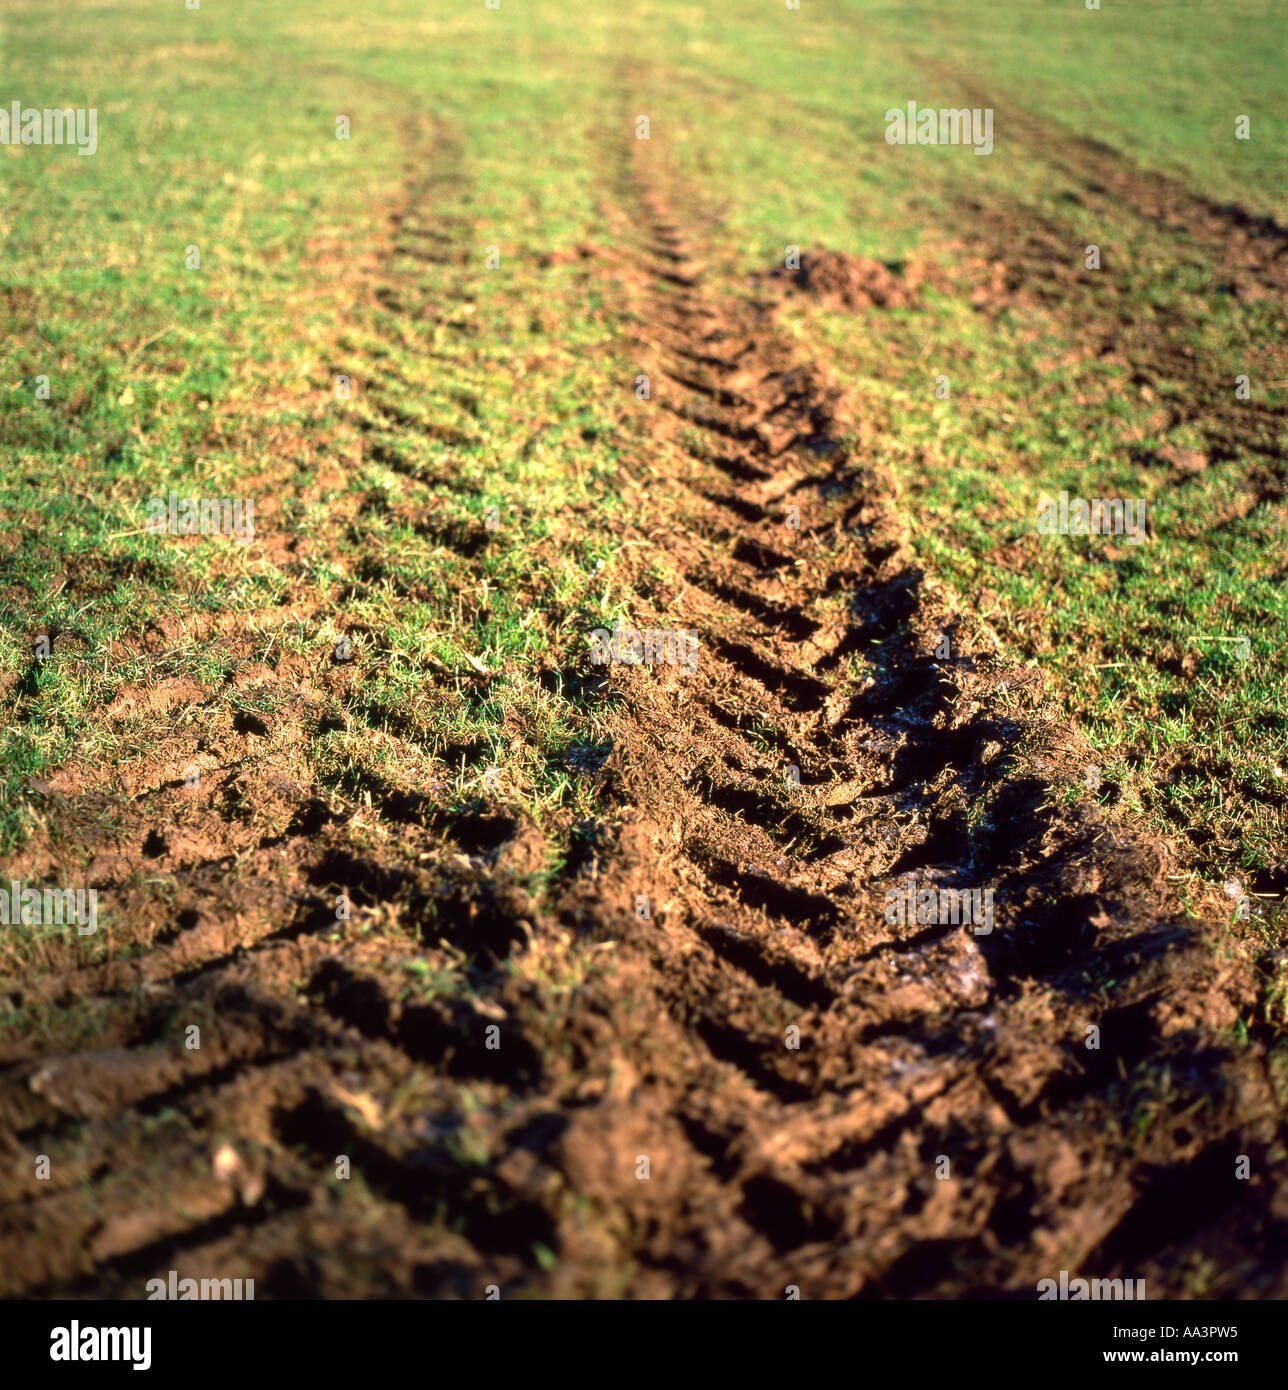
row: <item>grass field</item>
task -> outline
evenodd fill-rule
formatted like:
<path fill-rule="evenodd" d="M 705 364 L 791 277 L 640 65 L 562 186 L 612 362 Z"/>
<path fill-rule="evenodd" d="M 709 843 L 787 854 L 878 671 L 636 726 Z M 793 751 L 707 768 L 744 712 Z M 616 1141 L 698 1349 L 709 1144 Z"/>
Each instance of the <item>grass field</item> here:
<path fill-rule="evenodd" d="M 0 1083 L 18 1178 L 0 1220 L 4 1292 L 141 1295 L 137 1250 L 258 1276 L 267 1293 L 475 1295 L 486 1281 L 530 1296 L 769 1296 L 800 1267 L 826 1295 L 942 1296 L 1027 1289 L 1057 1255 L 1196 1297 L 1282 1293 L 1283 1102 L 1288 1081 L 1288 828 L 1284 24 L 1272 2 L 879 6 L 873 2 L 428 5 L 66 3 L 13 2 L 0 24 L 8 103 L 97 110 L 97 148 L 2 146 L 0 589 L 0 879 L 100 887 L 101 931 L 0 929 Z M 880 895 L 900 875 L 998 888 L 997 934 L 903 939 L 891 962 Z M 618 622 L 702 630 L 702 677 L 590 664 L 590 633 Z M 994 151 L 886 143 L 887 109 L 988 108 Z M 150 533 L 149 501 L 175 495 L 253 502 L 253 537 Z M 1144 504 L 1147 536 L 1041 535 L 1039 505 L 1060 495 Z M 943 1151 L 994 1193 L 983 1205 L 882 1205 Z M 1164 1240 L 1146 1214 L 1250 1151 L 1258 1174 Z M 880 1080 L 924 1067 L 937 1079 L 897 1114 Z M 623 1175 L 638 1151 L 665 1155 L 646 1197 Z M 237 1179 L 209 1177 L 211 1145 L 236 1149 Z M 24 1166 L 27 1152 L 56 1154 L 52 1192 Z M 142 1219 L 138 1202 L 161 1182 L 175 1211 Z M 1085 1023 L 1107 1029 L 1106 1061 L 1082 1053 Z M 499 1064 L 480 1041 L 489 1020 L 504 1026 Z M 336 1240 L 364 1254 L 345 1271 L 327 1259 Z M 353 1179 L 326 1175 L 336 1153 L 353 1155 Z M 783 1058 L 785 1026 L 816 1040 Z M 974 1060 L 958 1077 L 950 1035 Z"/>

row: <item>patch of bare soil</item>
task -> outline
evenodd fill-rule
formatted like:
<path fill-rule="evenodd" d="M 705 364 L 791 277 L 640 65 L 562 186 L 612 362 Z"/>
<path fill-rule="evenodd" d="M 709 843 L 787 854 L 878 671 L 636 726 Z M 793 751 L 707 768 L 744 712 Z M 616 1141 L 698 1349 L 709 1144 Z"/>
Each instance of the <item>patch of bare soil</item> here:
<path fill-rule="evenodd" d="M 873 307 L 908 307 L 917 304 L 919 290 L 925 279 L 925 271 L 916 265 L 891 265 L 839 251 L 825 250 L 801 254 L 798 269 L 777 268 L 769 277 L 784 284 L 791 291 L 801 293 L 834 307 L 852 310 Z"/>
<path fill-rule="evenodd" d="M 246 663 L 243 688 L 273 687 L 275 715 L 187 729 L 131 788 L 48 785 L 49 826 L 8 872 L 33 879 L 78 855 L 146 942 L 140 953 L 81 965 L 57 960 L 3 987 L 46 1022 L 0 1042 L 4 1201 L 0 1203 L 0 1293 L 140 1297 L 153 1274 L 256 1278 L 256 1297 L 547 1293 L 558 1296 L 803 1297 L 1031 1296 L 1046 1276 L 1145 1278 L 1150 1297 L 1288 1295 L 1283 1125 L 1260 1036 L 1238 1033 L 1262 969 L 1218 923 L 1187 918 L 1170 892 L 1168 847 L 1109 826 L 1067 792 L 1091 757 L 1077 732 L 1055 725 L 1034 674 L 998 668 L 988 633 L 911 563 L 878 458 L 839 394 L 774 326 L 773 306 L 717 294 L 706 277 L 700 201 L 633 141 L 630 158 L 613 151 L 607 191 L 628 252 L 600 265 L 652 383 L 652 447 L 633 469 L 639 511 L 636 625 L 699 633 L 698 666 L 597 666 L 579 649 L 541 682 L 613 710 L 613 745 L 577 768 L 600 789 L 600 814 L 554 846 L 499 796 L 449 806 L 444 769 L 482 756 L 468 747 L 431 759 L 424 731 L 363 697 L 364 667 L 335 659 Z M 306 755 L 309 732 L 338 722 L 420 758 L 405 777 L 359 757 L 345 788 L 323 783 Z M 198 709 L 207 692 L 178 683 L 126 696 L 118 714 Z M 443 241 L 418 185 L 396 231 L 400 249 Z M 939 916 L 947 889 L 992 894 L 987 932 Z M 441 672 L 442 698 L 459 698 L 470 676 Z M 415 292 L 390 273 L 388 292 L 414 314 Z M 190 756 L 208 769 L 194 789 L 181 776 Z"/>

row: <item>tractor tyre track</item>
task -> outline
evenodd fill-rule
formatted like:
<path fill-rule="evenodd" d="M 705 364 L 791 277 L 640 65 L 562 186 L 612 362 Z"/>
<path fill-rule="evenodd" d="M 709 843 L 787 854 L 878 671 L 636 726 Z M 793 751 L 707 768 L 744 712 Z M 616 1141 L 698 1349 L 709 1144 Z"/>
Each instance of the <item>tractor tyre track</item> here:
<path fill-rule="evenodd" d="M 1147 1279 L 1151 1296 L 1193 1292 L 1198 1271 L 1220 1270 L 1205 1293 L 1284 1294 L 1284 1191 L 1272 1178 L 1284 1141 L 1260 1038 L 1237 1042 L 1232 1029 L 1258 982 L 1216 924 L 1187 919 L 1169 892 L 1167 847 L 1122 832 L 1064 794 L 1089 756 L 1077 733 L 1052 722 L 1034 675 L 998 667 L 987 633 L 912 564 L 882 465 L 842 395 L 776 326 L 773 300 L 720 290 L 718 225 L 650 143 L 605 151 L 604 195 L 624 248 L 600 266 L 651 390 L 634 481 L 643 520 L 620 553 L 638 625 L 700 632 L 698 669 L 597 667 L 573 651 L 569 672 L 614 721 L 600 812 L 541 896 L 525 887 L 552 849 L 520 814 L 492 804 L 450 809 L 437 773 L 402 785 L 365 766 L 339 786 L 247 714 L 195 809 L 175 784 L 62 808 L 103 862 L 125 908 L 157 928 L 138 958 L 49 974 L 25 986 L 49 1002 L 84 1000 L 104 1011 L 93 1049 L 29 1035 L 0 1054 L 0 1140 L 15 1179 L 0 1206 L 0 1294 L 141 1297 L 145 1279 L 172 1268 L 256 1278 L 258 1295 L 481 1297 L 484 1287 L 576 1297 L 818 1297 L 1017 1295 L 1060 1271 Z M 381 343 L 466 328 L 450 297 L 431 303 L 407 265 L 450 265 L 454 229 L 434 222 L 434 180 L 455 177 L 450 145 L 412 131 L 407 195 L 352 351 L 379 362 Z M 362 670 L 333 662 L 323 676 L 278 668 L 256 678 L 307 687 L 284 722 L 314 731 L 350 725 L 428 751 L 415 724 L 398 724 L 362 696 Z M 366 456 L 402 468 L 391 435 L 442 430 L 389 373 L 355 371 Z M 901 885 L 993 889 L 997 907 L 989 935 L 934 921 L 887 921 L 887 892 Z M 433 474 L 412 469 L 421 524 L 470 562 L 480 543 L 441 508 Z M 333 940 L 339 893 L 380 930 Z M 173 902 L 129 868 L 130 848 L 175 881 Z M 398 845 L 372 841 L 364 805 L 395 829 Z M 374 552 L 361 584 L 398 580 Z M 408 994 L 407 972 L 435 971 L 429 995 Z M 32 1175 L 32 1154 L 52 1158 L 52 1181 Z M 203 1049 L 187 1054 L 181 1038 L 201 1025 Z M 1251 1157 L 1251 1179 L 1233 1179 L 1238 1154 Z"/>

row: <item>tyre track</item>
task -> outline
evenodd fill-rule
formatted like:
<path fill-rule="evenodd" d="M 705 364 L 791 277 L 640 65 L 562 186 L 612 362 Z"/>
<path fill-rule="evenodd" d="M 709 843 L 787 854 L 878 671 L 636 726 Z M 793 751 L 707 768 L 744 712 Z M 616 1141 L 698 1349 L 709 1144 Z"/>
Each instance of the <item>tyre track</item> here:
<path fill-rule="evenodd" d="M 411 1191 L 424 1138 L 403 1122 L 374 1134 L 391 1090 L 414 1086 L 430 1108 L 451 1111 L 470 1084 L 521 1089 L 540 1068 L 517 1028 L 503 1060 L 483 1050 L 481 1021 L 514 1013 L 522 991 L 497 972 L 524 933 L 525 900 L 515 898 L 510 858 L 531 853 L 518 823 L 504 814 L 449 806 L 439 778 L 404 787 L 367 774 L 357 788 L 338 787 L 305 753 L 281 754 L 275 736 L 358 727 L 374 737 L 411 744 L 421 764 L 433 753 L 411 726 L 390 730 L 384 712 L 364 702 L 353 665 L 334 664 L 305 678 L 324 687 L 321 698 L 291 698 L 269 726 L 255 715 L 233 721 L 240 754 L 208 767 L 196 793 L 172 781 L 124 800 L 107 792 L 57 799 L 55 810 L 89 827 L 100 887 L 146 945 L 140 954 L 79 968 L 56 968 L 23 982 L 15 1003 L 49 1008 L 54 1032 L 6 1040 L 0 1072 L 0 1148 L 16 1170 L 0 1209 L 1 1295 L 141 1297 L 147 1276 L 185 1260 L 208 1276 L 203 1252 L 218 1251 L 225 1274 L 266 1279 L 271 1291 L 369 1292 L 316 1265 L 313 1238 L 277 1250 L 254 1239 L 257 1231 L 337 1224 L 357 1243 L 369 1242 L 363 1194 L 330 1211 L 338 1138 L 352 1138 L 350 1157 L 393 1217 L 391 1249 L 371 1253 L 387 1292 L 409 1292 L 415 1269 L 398 1249 L 455 1245 L 457 1259 L 479 1261 L 466 1231 L 495 1232 L 498 1218 L 469 1167 L 441 1153 L 432 1180 Z M 368 382 L 353 362 L 383 362 L 382 342 L 407 338 L 406 321 L 451 319 L 453 307 L 433 308 L 405 267 L 428 258 L 425 241 L 450 248 L 456 230 L 436 213 L 442 181 L 458 178 L 457 148 L 422 121 L 407 126 L 409 177 L 360 327 L 347 335 L 352 358 L 333 367 L 358 385 L 357 426 L 376 456 L 389 431 L 434 438 L 435 422 L 404 410 L 406 382 L 384 368 Z M 455 966 L 464 986 L 441 1007 L 402 999 L 406 969 Z M 393 935 L 336 946 L 336 894 L 346 894 L 355 917 L 393 923 Z M 60 1010 L 70 1001 L 96 1014 L 92 1049 L 59 1042 Z M 420 530 L 472 560 L 476 539 L 429 509 Z M 366 813 L 401 828 L 398 856 L 363 821 Z M 358 520 L 349 519 L 351 537 L 373 553 L 365 583 L 381 577 L 380 560 Z M 302 673 L 284 665 L 255 678 L 294 687 Z M 235 1144 L 236 1176 L 222 1178 L 215 1162 L 230 1140 Z M 119 851 L 134 845 L 154 872 L 144 879 Z M 289 621 L 324 627 L 328 612 L 292 610 Z M 183 1033 L 195 1022 L 203 1033 L 200 1051 L 186 1051 Z M 31 1170 L 38 1153 L 52 1162 L 48 1179 Z M 263 832 L 266 803 L 283 828 Z"/>
<path fill-rule="evenodd" d="M 925 590 L 881 501 L 880 465 L 852 457 L 839 396 L 776 335 L 770 305 L 709 292 L 701 263 L 712 255 L 713 224 L 683 225 L 673 207 L 701 208 L 699 192 L 675 189 L 659 155 L 638 145 L 612 157 L 619 232 L 635 256 L 612 263 L 645 370 L 660 385 L 651 418 L 669 462 L 640 468 L 641 479 L 683 518 L 670 543 L 682 577 L 673 588 L 641 577 L 636 625 L 701 629 L 701 671 L 684 685 L 662 668 L 613 675 L 623 705 L 623 839 L 598 896 L 583 895 L 578 915 L 630 952 L 674 1023 L 747 1082 L 739 1101 L 675 1104 L 710 1178 L 735 1191 L 745 1251 L 763 1291 L 810 1276 L 819 1295 L 954 1295 L 1031 1289 L 1049 1262 L 1052 1230 L 1095 1273 L 1167 1279 L 1177 1246 L 1165 1224 L 1136 1216 L 1161 1171 L 1178 1190 L 1237 1143 L 1270 1143 L 1274 1106 L 1257 1050 L 1239 1056 L 1205 1020 L 1212 994 L 1247 989 L 1246 971 L 1214 963 L 1210 928 L 1185 922 L 1165 885 L 1166 850 L 1098 824 L 1093 808 L 1054 809 L 1051 781 L 1081 751 L 1072 732 L 1045 726 L 1040 694 L 1025 677 L 966 654 L 940 662 L 929 653 L 945 629 L 982 637 Z M 1086 1024 L 1114 1033 L 1119 1063 L 1147 1071 L 1185 1069 L 1174 1108 L 1213 1112 L 1205 1133 L 1142 1155 L 1107 1139 L 1124 1119 L 1112 1068 L 1078 1051 Z M 879 905 L 889 884 L 911 873 L 919 886 L 987 883 L 999 893 L 998 930 L 978 938 L 948 925 L 891 936 Z M 1178 1242 L 1187 1251 L 1221 1245 L 1227 1216 L 1264 1280 L 1278 1277 L 1256 1198 L 1225 1180 L 1223 1197 Z M 782 497 L 819 496 L 799 540 L 833 539 L 828 559 L 783 547 Z M 862 628 L 883 647 L 876 689 L 853 690 L 840 666 Z M 781 772 L 748 737 L 759 718 L 774 725 L 777 749 L 812 773 L 785 797 Z M 733 1293 L 751 1273 L 699 1267 L 672 1272 L 681 1292 Z M 826 826 L 826 852 L 798 856 L 777 827 Z M 929 1078 L 924 1102 L 889 1110 L 898 1076 Z M 1180 1045 L 1160 1019 L 1168 992 L 1195 1026 Z M 864 1118 L 839 1146 L 819 1142 L 840 1109 Z M 994 808 L 975 831 L 954 779 Z M 643 924 L 629 912 L 642 891 L 668 909 Z M 840 574 L 850 606 L 842 622 L 826 610 Z M 1052 1179 L 1036 1155 L 1057 1170 L 1076 1153 L 1080 1180 Z M 963 1173 L 960 1185 L 937 1183 L 935 1154 Z M 790 1019 L 810 1042 L 796 1053 L 782 1042 Z M 1110 1216 L 1098 1204 L 1106 1182 L 1120 1195 Z M 832 784 L 843 786 L 846 814 L 827 803 Z M 862 547 L 847 524 L 859 518 L 869 536 Z M 859 1260 L 848 1239 L 876 1240 Z M 702 1232 L 680 1228 L 674 1238 L 697 1243 Z"/>

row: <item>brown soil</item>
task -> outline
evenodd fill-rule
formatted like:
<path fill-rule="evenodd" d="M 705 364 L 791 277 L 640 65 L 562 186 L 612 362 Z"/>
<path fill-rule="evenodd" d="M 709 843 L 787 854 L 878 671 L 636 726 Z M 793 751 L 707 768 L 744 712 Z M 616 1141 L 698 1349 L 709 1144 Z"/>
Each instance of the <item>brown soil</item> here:
<path fill-rule="evenodd" d="M 825 250 L 801 254 L 799 268 L 792 270 L 780 268 L 771 273 L 771 279 L 785 281 L 788 287 L 834 307 L 855 310 L 870 307 L 909 307 L 917 303 L 919 289 L 925 278 L 925 272 L 916 266 L 892 266 L 843 252 Z"/>
<path fill-rule="evenodd" d="M 840 394 L 776 327 L 773 303 L 718 295 L 703 268 L 712 229 L 652 153 L 632 144 L 606 188 L 626 251 L 578 255 L 638 330 L 634 347 L 652 381 L 653 449 L 634 466 L 642 540 L 663 541 L 665 567 L 638 545 L 636 624 L 700 632 L 698 669 L 597 667 L 578 649 L 546 683 L 581 690 L 613 710 L 613 745 L 580 769 L 599 788 L 601 815 L 572 831 L 563 869 L 534 894 L 531 873 L 547 856 L 542 833 L 498 795 L 450 812 L 436 771 L 396 782 L 367 768 L 350 798 L 325 788 L 303 754 L 304 732 L 341 717 L 415 756 L 422 731 L 362 699 L 367 667 L 335 658 L 243 662 L 236 687 L 275 692 L 273 723 L 252 714 L 202 730 L 202 687 L 175 681 L 128 693 L 115 713 L 163 712 L 179 732 L 126 786 L 91 789 L 71 775 L 43 789 L 48 812 L 149 948 L 77 969 L 59 962 L 5 988 L 51 1006 L 47 1030 L 5 1040 L 0 1075 L 5 1200 L 0 1205 L 0 1293 L 139 1297 L 155 1272 L 255 1278 L 257 1297 L 520 1294 L 596 1296 L 817 1297 L 1033 1297 L 1037 1280 L 1070 1273 L 1146 1279 L 1150 1296 L 1288 1296 L 1283 1128 L 1261 1037 L 1238 1034 L 1264 970 L 1218 921 L 1187 918 L 1171 893 L 1169 847 L 1104 823 L 1093 804 L 1068 796 L 1092 755 L 1076 731 L 1056 725 L 1034 673 L 1000 668 L 988 632 L 911 564 L 882 467 Z M 886 892 L 905 884 L 993 890 L 993 930 L 887 921 Z M 399 254 L 431 244 L 418 185 L 394 225 Z M 7 873 L 37 880 L 65 850 L 39 835 Z M 872 272 L 824 257 L 811 287 L 874 284 Z M 489 680 L 485 672 L 440 672 L 438 696 L 447 701 Z M 482 542 L 435 515 L 427 490 L 425 520 L 466 556 Z M 348 894 L 365 928 L 332 942 L 337 894 Z M 456 306 L 418 306 L 391 274 L 387 293 L 451 326 Z M 411 968 L 439 977 L 428 997 L 405 989 Z M 77 1044 L 77 1010 L 94 1013 L 93 1047 Z M 378 393 L 367 446 L 389 426 Z M 199 788 L 184 785 L 187 760 L 204 768 Z"/>

